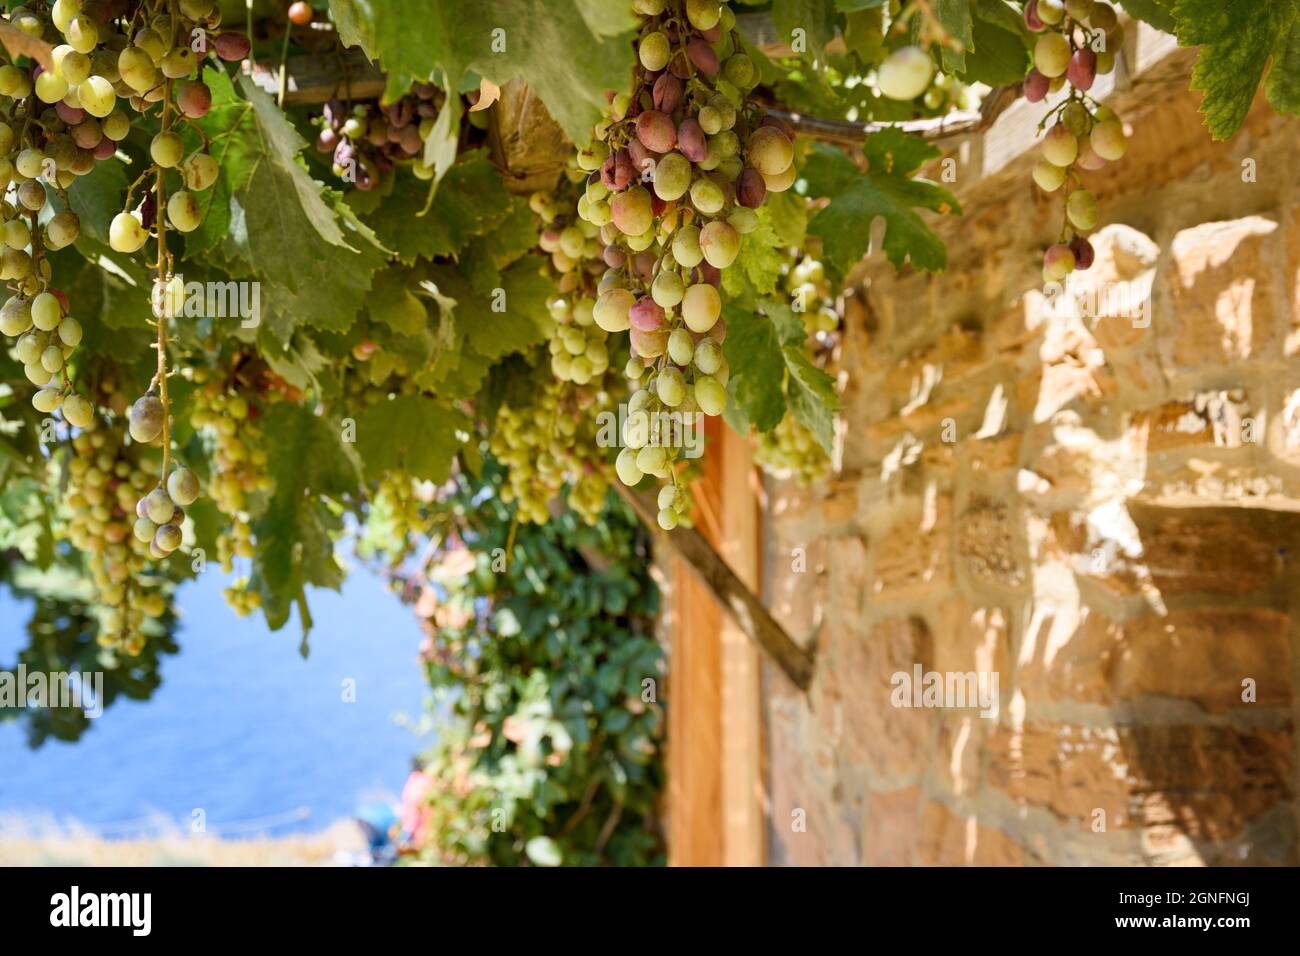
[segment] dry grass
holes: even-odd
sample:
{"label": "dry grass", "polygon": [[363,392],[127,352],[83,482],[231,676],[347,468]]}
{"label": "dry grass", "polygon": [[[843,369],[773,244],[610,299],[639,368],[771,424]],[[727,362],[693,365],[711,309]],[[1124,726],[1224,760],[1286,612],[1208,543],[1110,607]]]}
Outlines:
{"label": "dry grass", "polygon": [[20,829],[10,824],[0,828],[0,866],[329,866],[335,864],[335,853],[355,853],[364,849],[365,844],[357,825],[342,820],[322,832],[274,838],[259,837],[227,840],[187,833],[178,829],[144,838],[108,839],[75,827],[54,830]]}

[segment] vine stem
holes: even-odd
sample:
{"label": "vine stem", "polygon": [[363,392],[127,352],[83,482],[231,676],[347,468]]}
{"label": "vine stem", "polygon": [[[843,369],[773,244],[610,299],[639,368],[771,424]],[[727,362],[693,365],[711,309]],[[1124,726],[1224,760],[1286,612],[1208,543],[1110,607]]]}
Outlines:
{"label": "vine stem", "polygon": [[[156,215],[158,250],[157,257],[157,281],[162,286],[156,308],[158,365],[157,374],[159,396],[163,409],[162,437],[163,451],[162,470],[159,487],[165,487],[170,465],[170,411],[167,383],[167,343],[166,330],[169,290],[167,271],[165,169],[156,163]],[[172,80],[166,82],[165,94],[162,103],[161,131],[166,133],[170,128],[170,103]]]}

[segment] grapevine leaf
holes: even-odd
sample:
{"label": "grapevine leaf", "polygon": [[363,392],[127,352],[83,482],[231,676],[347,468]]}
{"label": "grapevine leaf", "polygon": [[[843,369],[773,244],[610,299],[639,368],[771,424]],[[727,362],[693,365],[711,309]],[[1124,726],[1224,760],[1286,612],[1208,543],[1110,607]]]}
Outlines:
{"label": "grapevine leaf", "polygon": [[876,6],[871,9],[846,11],[844,34],[846,47],[858,56],[862,63],[873,64],[880,62],[883,57],[884,47],[884,25],[883,6]]}
{"label": "grapevine leaf", "polygon": [[936,18],[954,43],[954,46],[944,45],[941,50],[941,58],[944,70],[951,73],[963,73],[967,70],[966,53],[974,49],[971,0],[935,0],[933,8]]}
{"label": "grapevine leaf", "polygon": [[512,197],[505,189],[500,176],[488,161],[485,149],[463,154],[448,173],[435,195],[429,212],[423,217],[414,216],[427,199],[428,185],[406,172],[399,173],[391,195],[365,220],[374,230],[380,242],[395,253],[401,261],[409,264],[420,258],[455,255],[461,251],[472,237],[486,233],[506,219],[512,209]]}
{"label": "grapevine leaf", "polygon": [[1125,12],[1135,18],[1146,22],[1156,29],[1172,34],[1176,32],[1176,22],[1173,15],[1172,8],[1175,0],[1121,0],[1121,4]]}
{"label": "grapevine leaf", "polygon": [[95,163],[88,174],[76,178],[67,190],[70,208],[79,217],[81,234],[107,245],[110,223],[116,214],[122,211],[123,198],[126,192],[128,183],[125,165],[114,158],[107,161]]}
{"label": "grapevine leaf", "polygon": [[865,147],[870,169],[849,181],[847,174],[851,161],[830,156],[834,148],[818,144],[808,164],[816,174],[816,181],[809,176],[810,192],[813,185],[833,187],[830,204],[817,213],[809,225],[808,233],[822,238],[824,260],[833,273],[841,277],[870,250],[870,223],[879,215],[885,222],[884,251],[895,268],[900,270],[909,259],[915,268],[939,272],[947,266],[945,246],[913,209],[918,206],[945,214],[961,211],[954,197],[944,188],[926,180],[908,178],[907,174],[936,153],[933,147],[894,129],[872,135]]}
{"label": "grapevine leaf", "polygon": [[739,253],[733,265],[722,272],[723,290],[730,297],[740,297],[748,292],[760,295],[770,295],[775,289],[783,260],[782,250],[785,245],[771,222],[771,212],[761,206],[759,226],[742,237]]}
{"label": "grapevine leaf", "polygon": [[424,143],[423,163],[434,168],[434,183],[440,183],[454,163],[456,159],[462,110],[461,98],[450,91],[450,84],[444,84],[450,92]]}
{"label": "grapevine leaf", "polygon": [[428,396],[416,395],[400,395],[388,401],[370,405],[358,415],[356,428],[357,450],[368,479],[375,480],[391,472],[399,471],[418,479],[441,483],[449,477],[453,460],[461,444],[456,432],[467,430],[468,422],[463,414]]}
{"label": "grapevine leaf", "polygon": [[782,351],[788,373],[787,384],[789,408],[797,420],[807,428],[828,455],[832,453],[834,437],[833,420],[839,403],[831,376],[812,363],[804,346],[787,344]]}
{"label": "grapevine leaf", "polygon": [[1226,3],[1221,0],[1177,0],[1174,10],[1180,45],[1201,45],[1190,88],[1205,93],[1200,108],[1212,137],[1217,140],[1227,139],[1239,129],[1249,110],[1270,54],[1276,45],[1283,51],[1296,17],[1296,0],[1278,0],[1264,4]]}
{"label": "grapevine leaf", "polygon": [[984,83],[991,86],[1015,84],[1022,80],[1029,65],[1029,55],[1022,38],[1015,33],[994,26],[982,19],[976,19],[973,30],[973,43],[961,78],[968,83]]}
{"label": "grapevine leaf", "polygon": [[1265,84],[1266,93],[1269,102],[1277,112],[1300,114],[1300,15],[1297,15],[1288,34],[1274,56],[1274,62]]}
{"label": "grapevine leaf", "polygon": [[763,433],[776,427],[786,411],[786,399],[783,387],[787,359],[783,351],[788,344],[802,346],[805,336],[804,325],[788,307],[765,300],[756,307],[732,300],[724,308],[727,334],[722,347],[732,374],[728,383],[729,398],[752,426]]}
{"label": "grapevine leaf", "polygon": [[[274,631],[284,626],[295,602],[304,608],[306,586],[340,588],[344,573],[333,555],[333,535],[341,529],[341,520],[322,502],[320,496],[340,497],[355,490],[358,476],[354,460],[341,441],[341,430],[303,406],[283,403],[274,406],[262,421],[267,445],[276,449],[267,466],[275,487],[264,513],[252,523],[257,543],[250,585],[259,592],[268,624]],[[304,640],[309,626],[309,616],[303,615]]]}
{"label": "grapevine leaf", "polygon": [[632,64],[631,31],[635,25],[629,6],[592,0],[441,0],[330,0],[329,6],[344,44],[361,46],[370,58],[380,60],[389,77],[388,94],[405,92],[412,80],[445,75],[448,89],[458,89],[462,79],[471,69],[499,86],[517,77],[535,91],[572,140],[585,143],[605,107],[604,91],[623,87]]}
{"label": "grapevine leaf", "polygon": [[796,53],[806,54],[813,59],[822,59],[826,45],[834,37],[835,23],[835,10],[832,0],[774,0],[772,15],[777,34],[781,41],[790,44]]}
{"label": "grapevine leaf", "polygon": [[422,331],[428,326],[428,314],[424,305],[406,284],[407,272],[394,266],[376,275],[369,301],[369,313],[372,321],[382,323],[401,335],[412,336]]}

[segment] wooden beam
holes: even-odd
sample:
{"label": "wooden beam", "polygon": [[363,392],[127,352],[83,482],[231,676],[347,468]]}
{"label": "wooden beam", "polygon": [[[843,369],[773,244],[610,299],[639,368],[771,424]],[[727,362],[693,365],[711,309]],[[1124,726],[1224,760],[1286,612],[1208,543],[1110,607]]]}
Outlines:
{"label": "wooden beam", "polygon": [[[340,99],[365,100],[379,97],[386,87],[386,76],[357,48],[347,48],[337,56],[301,55],[290,57],[286,63],[286,86],[285,105],[319,105],[337,95]],[[273,97],[278,96],[280,65],[275,61],[243,61],[242,70],[254,83]]]}
{"label": "wooden beam", "polygon": [[[813,656],[797,644],[703,536],[696,529],[680,527],[671,532],[658,534],[658,539],[687,564],[729,613],[743,633],[762,650],[796,687],[806,692],[812,683],[814,664]],[[614,480],[614,487],[648,528],[657,529],[657,508],[652,494],[635,492]]]}

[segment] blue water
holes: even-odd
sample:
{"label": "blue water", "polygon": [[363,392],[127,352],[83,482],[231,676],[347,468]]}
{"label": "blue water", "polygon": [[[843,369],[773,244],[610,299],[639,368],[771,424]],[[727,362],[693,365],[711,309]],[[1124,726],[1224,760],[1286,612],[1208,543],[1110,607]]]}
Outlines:
{"label": "blue water", "polygon": [[[218,573],[207,573],[178,591],[180,653],[162,659],[162,683],[148,702],[117,700],[75,744],[51,740],[35,752],[26,747],[21,722],[0,723],[0,818],[13,814],[33,819],[80,822],[108,835],[128,835],[150,814],[162,814],[187,829],[194,809],[205,811],[208,830],[234,835],[261,827],[247,822],[271,818],[268,834],[318,830],[353,812],[361,801],[396,797],[409,771],[411,757],[429,743],[401,721],[421,718],[426,694],[416,659],[421,634],[410,609],[387,591],[381,579],[363,567],[354,567],[340,594],[320,590],[309,594],[314,621],[308,661],[299,657],[297,620],[271,634],[260,614],[240,619],[225,604],[220,591],[229,582]],[[0,665],[12,667],[25,636],[29,607],[0,588]],[[355,681],[355,703],[344,703],[344,681]]]}

